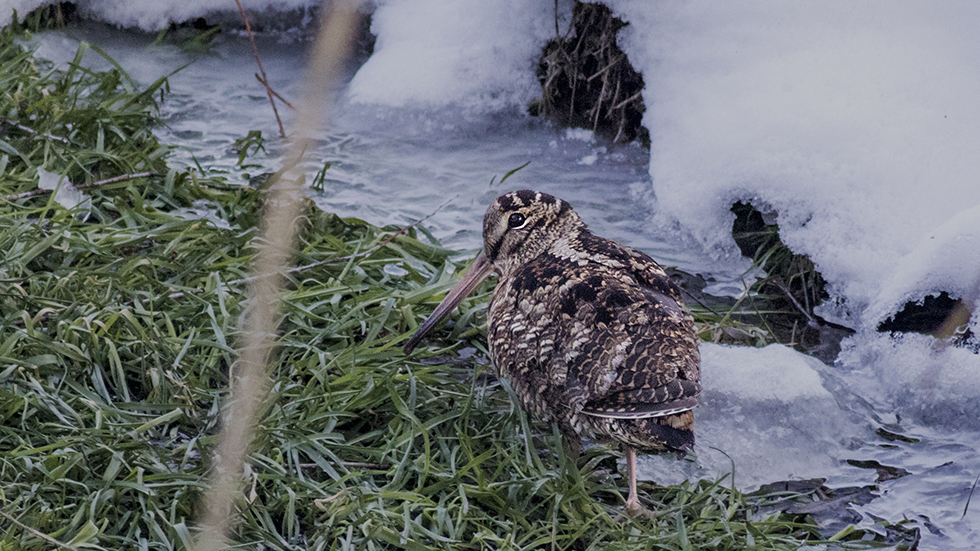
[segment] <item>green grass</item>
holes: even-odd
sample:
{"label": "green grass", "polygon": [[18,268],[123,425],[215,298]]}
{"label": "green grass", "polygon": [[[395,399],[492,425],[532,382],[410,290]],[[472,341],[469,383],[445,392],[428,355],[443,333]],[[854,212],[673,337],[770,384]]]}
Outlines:
{"label": "green grass", "polygon": [[736,215],[732,235],[745,257],[752,258],[754,268],[764,270],[765,275],[754,281],[747,289],[746,295],[724,315],[763,328],[766,334],[765,340],[790,345],[802,352],[818,355],[824,361],[833,361],[842,339],[854,331],[824,320],[813,309],[830,297],[826,289],[827,284],[808,256],[795,253],[781,241],[778,226],[774,221],[765,221],[761,212],[750,204],[738,201],[730,209]]}
{"label": "green grass", "polygon": [[[0,202],[0,549],[187,549],[194,538],[200,497],[206,492],[212,451],[228,404],[228,381],[235,368],[239,328],[264,192],[167,168],[166,151],[151,132],[166,80],[142,90],[118,69],[94,73],[75,63],[60,72],[24,52],[6,31],[0,37],[0,198],[34,190],[41,166],[81,184],[144,171],[154,175],[85,190],[92,199],[92,215],[85,221],[44,195]],[[317,266],[290,274],[270,376],[273,388],[263,410],[237,504],[240,518],[232,539],[245,548],[288,549],[793,549],[828,538],[810,516],[772,511],[773,502],[816,499],[811,494],[745,495],[723,481],[701,480],[663,488],[643,483],[641,494],[656,515],[651,521],[619,519],[626,484],[617,467],[618,452],[597,446],[571,461],[553,428],[528,420],[487,366],[481,327],[489,283],[465,302],[451,331],[441,330],[426,350],[406,358],[399,346],[448,289],[460,268],[446,250],[421,240],[417,229],[380,228],[320,211],[307,203],[295,264]],[[880,545],[860,531],[847,534],[842,545],[863,547]],[[187,215],[190,206],[208,208],[227,227]]]}

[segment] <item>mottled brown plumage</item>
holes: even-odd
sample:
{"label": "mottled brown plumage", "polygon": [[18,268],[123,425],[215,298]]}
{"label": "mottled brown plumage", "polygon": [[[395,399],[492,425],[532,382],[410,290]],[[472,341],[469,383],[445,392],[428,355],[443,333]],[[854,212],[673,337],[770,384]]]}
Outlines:
{"label": "mottled brown plumage", "polygon": [[592,234],[568,203],[546,194],[524,190],[500,196],[489,208],[484,219],[484,251],[462,281],[450,293],[405,347],[408,353],[432,327],[494,270],[501,276],[489,304],[488,337],[493,364],[500,375],[508,380],[522,406],[540,420],[555,422],[576,451],[582,436],[605,442],[621,442],[627,446],[630,494],[626,507],[631,514],[641,511],[635,489],[635,449],[647,452],[684,452],[694,445],[692,408],[697,405],[700,386],[698,343],[691,316],[684,307],[678,288],[655,261],[645,254]]}

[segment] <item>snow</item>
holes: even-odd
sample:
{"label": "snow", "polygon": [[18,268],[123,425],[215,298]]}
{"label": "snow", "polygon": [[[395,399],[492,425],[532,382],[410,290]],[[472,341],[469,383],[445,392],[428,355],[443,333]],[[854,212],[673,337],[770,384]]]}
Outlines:
{"label": "snow", "polygon": [[349,84],[349,96],[355,103],[373,103],[396,107],[410,103],[426,105],[455,105],[468,109],[497,109],[527,104],[539,89],[534,71],[542,47],[554,32],[554,8],[550,3],[519,0],[498,0],[494,2],[467,0],[390,0],[379,3],[372,17],[372,33],[377,36],[374,53]]}
{"label": "snow", "polygon": [[[980,42],[974,23],[980,19],[980,5],[968,2],[933,4],[910,2],[799,2],[775,4],[768,2],[642,2],[622,0],[611,3],[619,15],[632,23],[621,36],[625,52],[648,78],[644,98],[648,109],[643,123],[651,130],[651,175],[660,213],[679,222],[709,251],[720,257],[738,255],[730,236],[732,216],[728,209],[735,200],[748,200],[777,211],[782,239],[796,252],[808,254],[845,304],[839,315],[856,326],[882,291],[882,283],[900,268],[900,262],[924,236],[980,202],[976,174],[980,173],[980,105],[974,101],[980,91],[980,59],[975,54]],[[980,247],[932,267],[935,274],[963,274],[952,263],[976,264]],[[965,288],[970,283],[947,279],[940,283]]]}
{"label": "snow", "polygon": [[[793,349],[780,345],[771,345],[758,349],[743,347],[729,347],[706,343],[701,349],[704,385],[710,392],[719,394],[716,398],[736,403],[755,402],[790,402],[798,400],[813,400],[824,401],[833,400],[832,394],[824,388],[817,370],[813,366],[823,364],[807,356],[797,353]],[[750,385],[744,384],[751,381]]]}
{"label": "snow", "polygon": [[924,296],[935,295],[944,290],[956,297],[965,299],[969,303],[976,303],[980,289],[980,231],[980,204],[958,213],[936,229],[924,235],[910,252],[898,260],[892,276],[885,279],[866,317],[870,323],[876,324],[883,321],[909,301],[920,301]]}
{"label": "snow", "polygon": [[565,139],[570,140],[577,140],[591,144],[596,142],[596,136],[591,130],[579,128],[566,128],[564,134]]}
{"label": "snow", "polygon": [[55,0],[0,0],[0,26],[5,26],[11,23],[15,10],[21,19],[31,11],[43,5],[53,3]]}

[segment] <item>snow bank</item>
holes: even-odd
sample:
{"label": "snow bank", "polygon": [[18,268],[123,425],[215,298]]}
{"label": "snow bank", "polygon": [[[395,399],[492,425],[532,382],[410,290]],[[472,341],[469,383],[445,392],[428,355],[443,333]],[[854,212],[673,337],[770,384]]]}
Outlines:
{"label": "snow bank", "polygon": [[[716,256],[738,255],[730,236],[732,214],[727,211],[734,200],[749,200],[776,209],[783,239],[795,251],[808,254],[845,304],[841,313],[857,317],[883,293],[882,286],[923,237],[972,207],[979,205],[980,141],[980,59],[975,54],[980,44],[974,23],[980,19],[980,4],[969,2],[927,4],[916,2],[736,2],[682,1],[650,2],[617,0],[611,5],[631,25],[622,31],[622,47],[646,77],[645,101],[648,109],[644,121],[652,136],[650,169],[660,212],[677,220]],[[961,257],[931,258],[930,274],[941,274],[942,284],[966,288],[963,266],[980,263],[980,247],[960,249]]]}
{"label": "snow bank", "polygon": [[455,104],[484,111],[523,106],[540,92],[535,75],[535,67],[542,48],[554,32],[554,7],[551,3],[520,0],[391,0],[378,4],[372,19],[372,33],[377,36],[374,53],[350,83],[349,96],[354,102],[374,103],[396,107],[411,103],[441,106]]}
{"label": "snow bank", "polygon": [[876,325],[900,309],[906,302],[921,302],[924,297],[945,291],[969,304],[975,304],[980,289],[980,204],[955,215],[948,221],[919,239],[913,250],[897,261],[892,277],[886,278],[866,318],[870,325]]}

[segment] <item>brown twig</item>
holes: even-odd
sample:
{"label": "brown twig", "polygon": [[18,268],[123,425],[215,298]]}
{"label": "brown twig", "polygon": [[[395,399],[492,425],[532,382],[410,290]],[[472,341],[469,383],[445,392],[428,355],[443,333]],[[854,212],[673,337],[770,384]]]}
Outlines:
{"label": "brown twig", "polygon": [[235,0],[239,10],[243,18],[246,28],[247,33],[261,76],[260,81],[265,87],[278,124],[281,138],[286,138],[283,124],[280,118],[274,99],[274,95],[277,96],[272,90],[268,82],[268,79],[261,62],[260,56],[251,30],[250,23],[239,0]]}
{"label": "brown twig", "polygon": [[267,81],[263,80],[262,76],[257,73],[253,74],[257,80],[261,83],[278,99],[289,108],[294,111],[295,109],[292,104],[286,100],[272,88]]}
{"label": "brown twig", "polygon": [[801,305],[799,301],[794,296],[789,288],[781,281],[773,278],[772,283],[779,288],[799,311],[807,318],[809,322],[815,326],[821,325],[807,309]]}
{"label": "brown twig", "polygon": [[980,480],[980,476],[979,474],[971,488],[970,492],[967,498],[963,513],[960,519],[965,518],[968,511],[968,508],[973,494],[977,487],[978,483]]}
{"label": "brown twig", "polygon": [[642,90],[633,95],[612,107],[611,110],[617,110],[634,101],[641,98],[643,92]]}
{"label": "brown twig", "polygon": [[[144,173],[128,174],[122,175],[104,180],[75,186],[76,189],[81,190],[87,189],[136,178],[153,176],[153,172],[142,172]],[[25,198],[48,194],[54,190],[42,189],[37,189],[32,191],[4,196],[3,200],[8,201],[14,201]]]}

